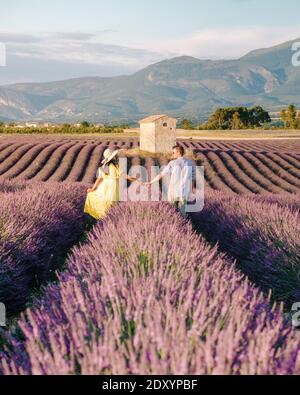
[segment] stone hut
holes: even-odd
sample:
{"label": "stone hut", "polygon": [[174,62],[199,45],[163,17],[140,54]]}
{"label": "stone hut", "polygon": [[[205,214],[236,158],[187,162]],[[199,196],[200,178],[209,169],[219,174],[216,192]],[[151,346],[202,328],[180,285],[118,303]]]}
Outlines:
{"label": "stone hut", "polygon": [[161,115],[153,115],[141,120],[140,123],[140,149],[144,151],[148,151],[154,153],[163,153],[170,152],[172,148],[176,143],[176,126],[177,120],[168,116],[168,115],[163,114]]}

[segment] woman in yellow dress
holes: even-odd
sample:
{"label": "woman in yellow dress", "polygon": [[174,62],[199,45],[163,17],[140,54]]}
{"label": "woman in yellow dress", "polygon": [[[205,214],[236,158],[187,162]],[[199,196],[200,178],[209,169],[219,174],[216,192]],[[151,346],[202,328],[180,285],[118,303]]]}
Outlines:
{"label": "woman in yellow dress", "polygon": [[[122,175],[119,168],[118,162],[116,158],[118,154],[118,150],[113,151],[108,149],[103,153],[104,159],[102,165],[98,170],[97,175],[97,179],[93,187],[87,190],[87,196],[84,209],[84,212],[98,220],[106,216],[109,210],[115,202],[118,202],[120,198],[119,193],[119,179]],[[138,179],[124,175],[128,180],[132,182]]]}

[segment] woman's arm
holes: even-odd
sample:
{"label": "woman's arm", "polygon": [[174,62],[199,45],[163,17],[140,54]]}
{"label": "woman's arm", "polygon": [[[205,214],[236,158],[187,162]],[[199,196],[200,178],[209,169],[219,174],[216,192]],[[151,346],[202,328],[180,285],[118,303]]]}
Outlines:
{"label": "woman's arm", "polygon": [[139,181],[138,180],[138,178],[133,177],[126,175],[126,179],[131,182]]}
{"label": "woman's arm", "polygon": [[138,178],[134,177],[132,177],[123,172],[120,174],[120,177],[125,177],[128,181],[133,182],[138,181]]}
{"label": "woman's arm", "polygon": [[89,193],[90,192],[94,192],[101,183],[103,180],[102,176],[101,178],[100,176],[95,182],[92,188],[90,188],[86,191]]}

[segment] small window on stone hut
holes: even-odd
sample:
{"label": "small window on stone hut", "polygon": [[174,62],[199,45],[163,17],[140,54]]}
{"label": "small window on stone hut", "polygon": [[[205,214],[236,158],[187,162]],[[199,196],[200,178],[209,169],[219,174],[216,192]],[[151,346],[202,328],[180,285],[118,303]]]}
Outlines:
{"label": "small window on stone hut", "polygon": [[165,128],[169,126],[168,125],[167,122],[164,122],[163,124],[163,128],[164,126]]}

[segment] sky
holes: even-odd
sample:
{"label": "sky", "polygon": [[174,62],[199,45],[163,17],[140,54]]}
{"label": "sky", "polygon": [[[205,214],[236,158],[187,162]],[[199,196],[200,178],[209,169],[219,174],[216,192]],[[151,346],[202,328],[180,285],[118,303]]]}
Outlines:
{"label": "sky", "polygon": [[240,57],[252,50],[271,46],[300,38],[300,0],[134,0],[0,0],[0,62],[5,47],[6,63],[0,69],[0,85],[17,82],[40,82],[87,76],[99,76],[106,77],[124,74],[131,74],[149,65],[165,59],[183,55],[192,56],[203,59],[228,59]]}

